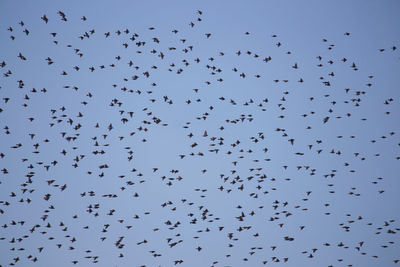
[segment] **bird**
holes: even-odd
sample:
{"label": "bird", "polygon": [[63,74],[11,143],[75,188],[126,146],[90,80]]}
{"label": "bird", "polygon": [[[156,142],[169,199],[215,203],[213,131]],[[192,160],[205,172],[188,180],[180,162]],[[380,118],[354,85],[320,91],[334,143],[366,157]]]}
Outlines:
{"label": "bird", "polygon": [[46,15],[44,15],[40,18],[47,24],[49,21]]}

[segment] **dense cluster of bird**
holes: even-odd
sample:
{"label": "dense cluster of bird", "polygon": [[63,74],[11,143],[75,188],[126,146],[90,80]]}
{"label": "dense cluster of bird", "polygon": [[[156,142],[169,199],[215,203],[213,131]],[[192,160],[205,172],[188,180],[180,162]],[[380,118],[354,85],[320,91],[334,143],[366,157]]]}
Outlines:
{"label": "dense cluster of bird", "polygon": [[[400,159],[398,137],[399,107],[395,96],[369,97],[376,90],[374,74],[370,74],[350,56],[342,56],[326,38],[321,41],[321,53],[304,58],[283,42],[277,33],[268,34],[264,52],[251,48],[251,38],[259,38],[251,32],[237,33],[244,47],[223,43],[206,23],[206,14],[197,9],[193,20],[161,33],[155,25],[138,31],[127,27],[106,31],[90,24],[90,16],[75,17],[62,10],[33,19],[40,24],[32,28],[24,20],[11,25],[0,34],[8,36],[7,53],[1,56],[0,153],[0,266],[59,266],[96,264],[100,266],[279,266],[387,266],[400,261],[400,214],[396,207],[396,176]],[[395,45],[387,48],[377,48],[375,52],[393,59],[398,51]],[[353,34],[344,31],[343,40],[350,43]]]}

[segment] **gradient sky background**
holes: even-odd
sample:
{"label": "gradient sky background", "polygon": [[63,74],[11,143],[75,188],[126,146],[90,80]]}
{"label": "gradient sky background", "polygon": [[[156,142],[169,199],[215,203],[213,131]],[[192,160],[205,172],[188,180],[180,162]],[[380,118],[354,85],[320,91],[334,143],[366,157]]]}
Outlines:
{"label": "gradient sky background", "polygon": [[[262,266],[267,260],[266,266],[395,266],[400,257],[399,133],[400,35],[400,1],[276,1],[0,1],[0,61],[6,64],[0,68],[0,227],[0,266],[7,266],[175,266]],[[65,13],[67,21],[60,20],[59,10]],[[40,18],[45,14],[49,20],[47,24]],[[54,62],[50,66],[46,60],[48,56]],[[20,52],[27,60],[18,58]]]}

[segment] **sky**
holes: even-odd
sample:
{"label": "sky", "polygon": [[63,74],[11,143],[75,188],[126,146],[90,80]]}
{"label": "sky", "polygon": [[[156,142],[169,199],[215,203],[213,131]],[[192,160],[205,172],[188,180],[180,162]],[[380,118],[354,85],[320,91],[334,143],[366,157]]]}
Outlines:
{"label": "sky", "polygon": [[400,262],[400,209],[399,179],[400,165],[400,110],[399,97],[400,70],[399,1],[383,1],[204,1],[18,1],[2,0],[0,7],[0,266],[281,266],[397,266]]}

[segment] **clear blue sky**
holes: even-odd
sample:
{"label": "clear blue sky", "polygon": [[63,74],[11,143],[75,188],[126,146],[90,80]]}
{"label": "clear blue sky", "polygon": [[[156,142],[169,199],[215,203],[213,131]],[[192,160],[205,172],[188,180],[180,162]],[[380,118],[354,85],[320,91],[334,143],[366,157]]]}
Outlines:
{"label": "clear blue sky", "polygon": [[259,1],[1,1],[0,9],[0,266],[265,266],[395,266],[400,257],[399,173],[400,169],[399,109],[400,57],[399,17],[400,3],[395,1]]}

